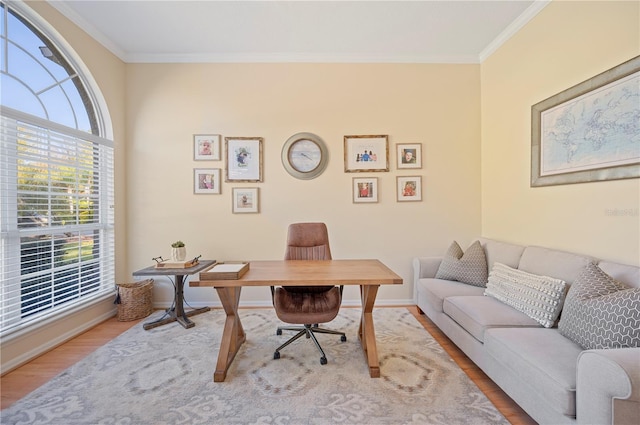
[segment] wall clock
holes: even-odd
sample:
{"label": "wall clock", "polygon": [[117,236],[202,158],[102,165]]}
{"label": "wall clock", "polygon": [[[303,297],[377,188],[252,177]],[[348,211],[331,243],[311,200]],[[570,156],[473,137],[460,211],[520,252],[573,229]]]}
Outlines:
{"label": "wall clock", "polygon": [[314,134],[306,132],[302,132],[291,136],[285,143],[282,150],[282,160],[285,170],[291,175],[296,178],[305,180],[314,178],[320,175],[325,169],[328,163],[328,150],[323,140],[318,136]]}

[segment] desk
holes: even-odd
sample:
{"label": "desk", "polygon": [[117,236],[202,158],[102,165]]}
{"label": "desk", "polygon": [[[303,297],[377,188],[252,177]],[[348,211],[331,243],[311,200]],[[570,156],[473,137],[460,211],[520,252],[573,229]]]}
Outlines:
{"label": "desk", "polygon": [[242,286],[316,286],[359,285],[362,305],[362,313],[358,336],[367,359],[370,376],[374,378],[380,376],[380,372],[372,313],[378,289],[381,284],[403,284],[403,279],[377,260],[288,260],[284,261],[251,261],[249,271],[237,280],[203,280],[190,282],[190,286],[208,286],[216,289],[226,314],[226,318],[213,382],[223,382],[228,369],[240,347],[246,338],[238,313],[240,294]]}
{"label": "desk", "polygon": [[143,324],[143,329],[148,330],[166,324],[177,321],[185,328],[190,328],[196,325],[188,317],[209,311],[209,307],[195,309],[185,312],[183,291],[184,287],[184,276],[191,275],[199,272],[205,270],[215,263],[215,260],[202,260],[197,264],[188,268],[158,268],[151,266],[134,272],[133,276],[175,276],[174,299],[173,306],[169,309],[167,309],[164,317],[155,321]]}

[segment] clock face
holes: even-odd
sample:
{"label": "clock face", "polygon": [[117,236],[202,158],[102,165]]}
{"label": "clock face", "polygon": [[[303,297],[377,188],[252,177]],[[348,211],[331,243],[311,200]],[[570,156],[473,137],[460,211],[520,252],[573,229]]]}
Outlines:
{"label": "clock face", "polygon": [[323,140],[315,134],[304,132],[295,134],[288,139],[283,146],[282,153],[282,162],[285,169],[289,174],[298,179],[307,180],[313,179],[322,174],[326,167],[328,162],[328,150]]}
{"label": "clock face", "polygon": [[320,148],[314,141],[306,139],[301,139],[292,144],[293,145],[289,148],[288,157],[289,161],[292,167],[298,171],[304,173],[309,172],[317,168],[321,161],[322,157],[322,153]]}

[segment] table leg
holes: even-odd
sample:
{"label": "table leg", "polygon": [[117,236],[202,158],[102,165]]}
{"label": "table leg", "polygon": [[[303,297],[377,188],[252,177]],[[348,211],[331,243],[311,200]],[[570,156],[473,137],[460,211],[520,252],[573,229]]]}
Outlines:
{"label": "table leg", "polygon": [[166,317],[160,319],[155,321],[146,323],[143,325],[143,329],[147,330],[166,324],[177,321],[185,328],[190,328],[195,326],[195,323],[188,319],[188,317],[210,311],[210,307],[203,307],[185,312],[184,305],[184,275],[175,275],[174,307],[166,311]]}
{"label": "table leg", "polygon": [[241,345],[245,342],[246,338],[238,313],[239,299],[240,301],[241,286],[236,287],[215,287],[226,314],[226,318],[217,361],[216,369],[214,375],[214,382],[222,382],[225,380],[227,371],[231,364]]}
{"label": "table leg", "polygon": [[375,337],[375,333],[372,313],[379,285],[361,285],[360,289],[362,305],[362,315],[358,333],[359,338],[367,359],[370,375],[370,377],[375,378],[380,377],[380,370]]}

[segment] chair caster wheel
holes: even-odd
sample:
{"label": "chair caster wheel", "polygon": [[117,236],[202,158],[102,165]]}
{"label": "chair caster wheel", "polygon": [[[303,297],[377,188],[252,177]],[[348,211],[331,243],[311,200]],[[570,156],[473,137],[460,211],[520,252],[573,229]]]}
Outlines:
{"label": "chair caster wheel", "polygon": [[347,340],[346,336],[344,335],[342,335],[340,339],[342,343],[343,342],[346,342]]}
{"label": "chair caster wheel", "polygon": [[321,357],[320,362],[321,365],[326,365],[327,363],[327,358],[325,357]]}
{"label": "chair caster wheel", "polygon": [[276,352],[274,352],[273,358],[277,360],[278,359],[280,359],[280,354],[277,350]]}
{"label": "chair caster wheel", "polygon": [[277,335],[282,335],[282,331],[281,329],[277,329],[276,334]]}

